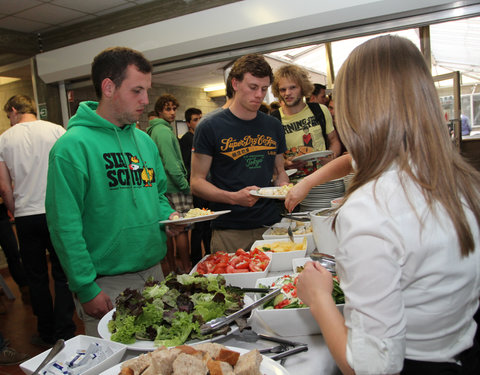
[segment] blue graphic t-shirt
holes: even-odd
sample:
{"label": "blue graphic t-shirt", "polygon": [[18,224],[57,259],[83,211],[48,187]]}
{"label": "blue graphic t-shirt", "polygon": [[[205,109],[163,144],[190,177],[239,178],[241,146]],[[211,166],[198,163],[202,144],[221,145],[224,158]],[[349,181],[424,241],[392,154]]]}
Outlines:
{"label": "blue graphic t-shirt", "polygon": [[[271,186],[275,160],[277,154],[282,154],[286,149],[285,136],[281,123],[273,117],[258,111],[256,119],[250,120],[242,120],[238,118],[229,110],[225,110],[199,123],[195,131],[193,148],[194,152],[211,156],[212,160],[209,180],[220,189],[230,191],[238,191],[247,186],[255,185],[261,187]],[[221,216],[211,223],[214,228],[243,229],[257,228],[263,225],[270,225],[280,220],[279,211],[276,202],[270,199],[260,199],[252,208],[213,202],[211,208],[216,211],[229,209],[233,211],[229,214]]]}

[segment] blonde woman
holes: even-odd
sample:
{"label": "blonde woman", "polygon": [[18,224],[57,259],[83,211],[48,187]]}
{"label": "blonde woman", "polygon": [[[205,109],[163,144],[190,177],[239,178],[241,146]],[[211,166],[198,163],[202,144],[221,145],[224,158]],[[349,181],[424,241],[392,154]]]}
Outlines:
{"label": "blonde woman", "polygon": [[[331,298],[332,276],[317,263],[309,263],[299,277],[298,295],[308,305],[321,328],[326,342],[343,374],[479,374],[478,362],[480,354],[474,340],[476,326],[473,317],[478,308],[480,291],[480,176],[454,149],[445,126],[439,101],[430,73],[419,50],[408,40],[392,36],[383,36],[368,41],[354,50],[341,68],[335,85],[336,113],[338,130],[354,162],[355,174],[343,201],[336,214],[335,228],[339,241],[336,257],[338,274],[346,297],[344,315],[340,314]],[[362,105],[357,99],[369,96],[369,105]]]}

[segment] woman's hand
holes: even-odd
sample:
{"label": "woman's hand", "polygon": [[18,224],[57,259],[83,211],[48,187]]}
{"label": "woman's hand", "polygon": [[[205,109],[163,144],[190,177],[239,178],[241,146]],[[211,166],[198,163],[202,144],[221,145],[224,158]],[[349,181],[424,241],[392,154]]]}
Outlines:
{"label": "woman's hand", "polygon": [[311,306],[316,303],[327,297],[333,302],[333,298],[331,297],[333,288],[333,283],[332,274],[323,267],[321,266],[319,262],[307,262],[304,267],[304,269],[299,275],[297,283],[297,295],[306,305]]}
{"label": "woman's hand", "polygon": [[311,186],[305,178],[299,182],[287,193],[285,201],[285,206],[289,213],[307,196],[311,189]]}

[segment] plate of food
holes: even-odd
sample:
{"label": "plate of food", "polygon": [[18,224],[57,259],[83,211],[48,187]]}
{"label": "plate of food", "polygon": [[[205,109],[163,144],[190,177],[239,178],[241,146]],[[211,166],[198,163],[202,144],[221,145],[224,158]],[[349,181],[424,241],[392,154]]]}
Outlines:
{"label": "plate of food", "polygon": [[249,350],[242,348],[226,346],[214,343],[206,343],[204,344],[166,349],[158,349],[153,352],[147,353],[118,364],[103,372],[99,375],[113,375],[135,373],[134,368],[140,373],[160,373],[164,374],[189,373],[189,374],[216,373],[278,375],[289,375],[288,371],[278,363],[266,356],[261,355],[257,349]]}
{"label": "plate of food", "polygon": [[305,162],[309,161],[313,161],[322,158],[327,157],[333,154],[333,151],[329,150],[325,150],[323,151],[318,151],[305,154],[297,156],[292,159],[293,162],[301,161]]}
{"label": "plate of food", "polygon": [[216,212],[205,209],[194,208],[189,210],[183,217],[179,217],[173,220],[163,220],[159,222],[162,224],[187,224],[205,221],[211,220],[215,219],[220,216],[231,212],[231,210],[216,211]]}
{"label": "plate of food", "polygon": [[269,187],[264,187],[259,189],[251,190],[250,189],[250,194],[256,196],[263,198],[280,199],[285,199],[288,192],[292,189],[294,185],[292,184],[288,184],[288,185]]}
{"label": "plate of food", "polygon": [[[118,296],[115,302],[116,307],[104,316],[100,321],[97,328],[100,336],[104,339],[122,343],[130,350],[145,351],[151,351],[161,346],[170,347],[184,344],[186,342],[197,343],[223,337],[228,330],[233,331],[239,328],[235,325],[227,328],[225,332],[219,331],[216,336],[209,335],[201,336],[200,331],[201,320],[205,322],[221,316],[228,315],[242,308],[246,304],[252,303],[252,300],[239,291],[230,289],[226,286],[224,277],[220,275],[179,275],[169,274],[163,282],[147,280],[142,291],[127,289]],[[213,298],[219,293],[223,295],[224,299]]]}

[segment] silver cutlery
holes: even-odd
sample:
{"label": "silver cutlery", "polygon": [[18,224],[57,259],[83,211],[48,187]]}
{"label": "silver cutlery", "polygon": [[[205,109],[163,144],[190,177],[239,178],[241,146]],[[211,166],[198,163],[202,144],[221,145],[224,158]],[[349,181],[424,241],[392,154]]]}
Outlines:
{"label": "silver cutlery", "polygon": [[42,362],[40,364],[37,368],[31,375],[39,375],[39,371],[43,369],[60,351],[62,351],[65,346],[65,343],[63,339],[58,339],[60,340],[57,340],[53,347]]}

